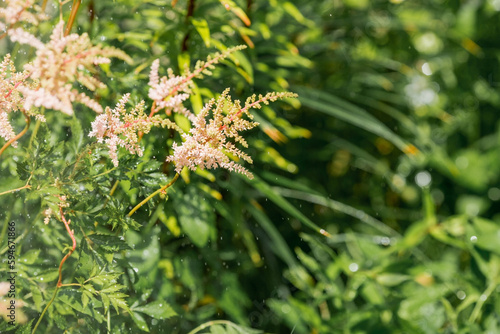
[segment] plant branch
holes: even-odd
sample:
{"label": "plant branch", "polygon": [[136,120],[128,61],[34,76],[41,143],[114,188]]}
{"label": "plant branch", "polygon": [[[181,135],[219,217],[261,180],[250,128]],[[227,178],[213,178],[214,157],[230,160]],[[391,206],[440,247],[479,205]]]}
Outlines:
{"label": "plant branch", "polygon": [[168,188],[175,183],[178,178],[180,174],[178,173],[176,173],[176,174],[174,177],[168,184],[161,188],[156,191],[150,195],[142,201],[131,210],[128,215],[129,217],[136,211],[151,199],[159,193],[164,191]]}
{"label": "plant branch", "polygon": [[59,278],[53,295],[50,301],[48,302],[40,316],[32,332],[34,334],[46,312],[55,299],[58,291],[61,287],[66,286],[75,285],[73,284],[62,284],[62,269],[63,265],[67,259],[73,253],[76,248],[76,240],[74,236],[74,231],[69,229],[69,224],[71,223],[71,219],[67,221],[65,217],[61,205],[60,208],[60,212],[61,218],[71,239],[73,243],[72,248],[64,257],[61,261],[59,267]]}
{"label": "plant branch", "polygon": [[68,36],[74,23],[77,13],[81,3],[81,0],[73,0],[73,3],[72,8],[64,34],[64,36]]}
{"label": "plant branch", "polygon": [[186,33],[182,42],[181,51],[184,52],[188,50],[188,42],[190,33],[188,24],[189,22],[190,17],[192,17],[194,13],[195,7],[195,0],[189,0],[188,5],[186,17],[186,26],[188,26],[188,29]]}
{"label": "plant branch", "polygon": [[0,196],[11,193],[19,191],[23,189],[29,189],[31,188],[31,184],[30,186],[29,183],[33,175],[31,174],[29,178],[24,186],[18,188],[5,191],[0,193]]}
{"label": "plant branch", "polygon": [[26,133],[30,125],[31,120],[27,114],[23,111],[24,117],[25,115],[26,124],[25,128],[17,135],[9,140],[4,145],[0,150],[0,157],[2,154],[12,143],[16,141]]}
{"label": "plant branch", "polygon": [[492,281],[482,295],[480,295],[472,312],[470,316],[469,321],[470,323],[474,323],[480,315],[480,312],[482,307],[486,301],[491,295],[495,290],[498,284],[499,283],[495,280]]}
{"label": "plant branch", "polygon": [[36,334],[35,333],[40,323],[49,307],[53,302],[55,299],[57,295],[57,293],[60,288],[61,287],[57,286],[51,299],[47,304],[41,314],[35,326],[32,331],[32,334]]}
{"label": "plant branch", "polygon": [[72,248],[61,261],[59,268],[59,277],[57,285],[59,287],[61,286],[62,278],[62,267],[64,263],[74,251],[76,247],[76,240],[74,236],[74,231],[69,229],[69,225],[71,222],[71,220],[67,221],[64,215],[62,208],[62,206],[60,206],[60,212],[61,218],[71,239],[73,243]]}

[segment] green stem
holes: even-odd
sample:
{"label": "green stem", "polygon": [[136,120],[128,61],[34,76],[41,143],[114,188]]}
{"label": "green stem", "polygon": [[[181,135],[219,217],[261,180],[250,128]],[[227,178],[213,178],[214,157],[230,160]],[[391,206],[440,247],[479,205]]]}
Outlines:
{"label": "green stem", "polygon": [[76,240],[74,236],[74,231],[70,230],[69,225],[72,220],[66,220],[61,205],[60,212],[61,218],[65,226],[67,231],[71,238],[73,243],[72,247],[68,253],[64,257],[61,261],[59,267],[59,278],[52,298],[49,302],[44,309],[37,322],[32,332],[34,334],[37,328],[44,316],[46,312],[55,299],[56,296],[59,289],[63,286],[62,281],[62,268],[65,262],[71,255],[74,251],[76,247]]}
{"label": "green stem", "polygon": [[8,190],[0,193],[0,196],[10,193],[19,191],[23,189],[30,188],[32,187],[28,184],[26,184],[26,185],[19,188]]}
{"label": "green stem", "polygon": [[107,327],[108,333],[111,333],[111,324],[110,315],[110,311],[108,308],[107,317]]}
{"label": "green stem", "polygon": [[498,284],[496,281],[492,281],[482,295],[479,298],[473,310],[469,319],[469,322],[474,323],[477,319],[479,317],[480,311],[483,305],[490,296],[494,291],[496,288]]}
{"label": "green stem", "polygon": [[32,187],[29,184],[30,181],[33,175],[32,173],[24,186],[18,188],[5,191],[0,193],[0,196],[10,193],[19,191],[23,189],[28,189]]}
{"label": "green stem", "polygon": [[61,288],[58,286],[56,286],[54,293],[51,299],[47,304],[40,316],[34,328],[33,329],[32,334],[34,334],[36,331],[38,327],[46,312],[55,299],[58,291]]}
{"label": "green stem", "polygon": [[[29,142],[28,149],[31,149],[33,141],[35,138],[39,129],[41,124],[41,120],[39,118],[36,122],[35,127],[33,131]],[[44,113],[44,107],[42,107],[41,112],[40,114],[43,115]]]}
{"label": "green stem", "polygon": [[129,217],[142,206],[159,193],[164,191],[172,185],[173,185],[178,178],[180,174],[178,172],[168,184],[161,188],[156,191],[150,195],[137,205],[130,211],[128,215]]}
{"label": "green stem", "polygon": [[119,184],[119,180],[116,180],[111,190],[110,189],[110,194],[108,195],[112,196],[113,196],[113,195],[117,188]]}

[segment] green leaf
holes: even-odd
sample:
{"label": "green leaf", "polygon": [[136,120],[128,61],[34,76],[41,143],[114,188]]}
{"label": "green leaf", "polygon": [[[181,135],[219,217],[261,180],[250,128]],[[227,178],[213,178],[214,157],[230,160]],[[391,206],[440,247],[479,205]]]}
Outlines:
{"label": "green leaf", "polygon": [[39,249],[32,249],[23,254],[23,255],[19,260],[19,262],[25,265],[31,265],[35,263],[38,258],[39,255],[41,250]]}
{"label": "green leaf", "polygon": [[308,218],[285,199],[277,192],[272,189],[269,185],[257,176],[255,174],[254,180],[250,181],[246,177],[242,177],[245,181],[258,190],[263,194],[270,200],[287,212],[287,213],[296,218],[309,227],[322,235],[322,229]]}
{"label": "green leaf", "polygon": [[125,298],[129,296],[123,293],[118,292],[110,294],[106,294],[118,314],[120,308],[128,312],[130,311],[125,299]]}
{"label": "green leaf", "polygon": [[137,312],[141,312],[146,314],[156,319],[167,319],[177,315],[175,311],[169,304],[164,301],[155,301],[146,305],[138,307],[133,308],[132,310]]}
{"label": "green leaf", "polygon": [[191,21],[193,25],[201,37],[207,48],[210,47],[210,30],[207,21],[204,19],[199,19],[191,18]]}
{"label": "green leaf", "polygon": [[29,322],[21,326],[16,330],[15,334],[31,334],[32,332],[32,327],[33,321],[36,319],[31,319]]}
{"label": "green leaf", "polygon": [[366,111],[346,101],[327,93],[304,87],[294,87],[298,94],[301,102],[306,106],[342,120],[352,124],[381,137],[391,142],[403,152],[412,155],[416,155],[419,151],[413,146],[397,135],[381,122]]}
{"label": "green leaf", "polygon": [[110,235],[98,234],[93,234],[88,236],[90,240],[100,247],[105,251],[114,253],[119,251],[132,249],[123,239],[121,239],[118,237]]}
{"label": "green leaf", "polygon": [[379,284],[392,287],[392,286],[396,286],[410,279],[411,279],[411,277],[407,275],[400,274],[394,273],[382,273],[376,276],[376,280]]}
{"label": "green leaf", "polygon": [[34,278],[36,281],[45,283],[47,282],[51,282],[59,278],[59,273],[57,269],[53,269],[55,270],[50,270],[44,271],[35,277]]}
{"label": "green leaf", "polygon": [[84,136],[80,120],[79,120],[75,117],[73,117],[70,122],[71,136],[71,140],[70,138],[69,144],[73,153],[75,156],[79,154],[81,150],[83,144],[83,140]]}
{"label": "green leaf", "polygon": [[261,210],[253,205],[247,205],[247,208],[252,215],[264,230],[272,242],[271,242],[270,246],[277,255],[291,267],[297,265],[297,262],[293,254],[287,244],[285,240],[281,235],[272,222]]}
{"label": "green leaf", "polygon": [[194,188],[190,187],[185,195],[177,199],[175,209],[178,215],[182,231],[187,235],[196,246],[200,247],[204,247],[208,241],[214,227],[215,221],[215,216],[210,205],[206,199],[200,196],[200,195]]}
{"label": "green leaf", "polygon": [[144,318],[140,313],[132,312],[131,311],[131,316],[134,322],[138,327],[140,329],[145,332],[149,332],[149,328]]}

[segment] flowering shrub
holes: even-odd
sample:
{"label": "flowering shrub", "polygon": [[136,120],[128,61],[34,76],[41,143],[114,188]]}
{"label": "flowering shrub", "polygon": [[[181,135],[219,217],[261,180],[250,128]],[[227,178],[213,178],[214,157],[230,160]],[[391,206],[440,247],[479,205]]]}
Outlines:
{"label": "flowering shrub", "polygon": [[[212,96],[199,111],[189,107],[189,99],[195,95],[200,96],[195,80],[212,75],[216,65],[244,49],[240,46],[225,49],[197,62],[191,71],[187,65],[180,76],[168,67],[166,76],[159,77],[163,70],[158,59],[152,60],[147,96],[123,91],[111,92],[105,83],[114,59],[132,65],[133,59],[116,47],[94,44],[88,34],[70,33],[79,4],[75,2],[67,22],[61,19],[55,24],[47,41],[37,35],[41,21],[51,19],[45,12],[45,4],[40,8],[31,1],[6,1],[0,12],[2,37],[9,40],[8,45],[28,48],[34,56],[23,64],[24,56],[6,54],[0,65],[0,135],[3,141],[0,156],[13,178],[6,179],[5,184],[14,186],[0,193],[4,198],[11,197],[15,203],[20,194],[25,202],[34,201],[39,213],[34,218],[33,228],[54,233],[48,243],[66,254],[60,261],[56,271],[40,259],[49,257],[52,263],[59,253],[44,250],[24,255],[27,260],[18,265],[22,299],[17,306],[25,306],[32,318],[18,317],[19,323],[9,323],[0,330],[25,323],[18,331],[49,332],[55,327],[75,329],[81,325],[94,332],[111,329],[111,309],[147,331],[147,325],[141,313],[149,314],[158,319],[166,319],[176,314],[173,308],[161,300],[145,303],[140,298],[131,305],[127,298],[135,271],[123,277],[123,272],[131,268],[127,262],[132,253],[129,228],[140,230],[144,226],[131,217],[143,206],[155,211],[155,195],[160,194],[164,198],[167,191],[181,175],[189,183],[189,170],[209,178],[206,169],[223,169],[241,174],[251,179],[254,175],[240,162],[252,163],[252,158],[238,147],[250,147],[241,133],[257,126],[250,111],[280,99],[293,98],[295,93],[277,92],[249,97],[244,104],[231,98],[227,89],[217,96]],[[164,146],[165,142],[148,136],[156,127],[163,130],[154,134],[160,138],[168,137],[166,150],[171,154],[158,161],[145,152],[145,147]],[[188,223],[181,221],[183,228],[197,246],[207,242],[197,237],[197,225],[207,222],[194,220]],[[114,196],[119,186],[137,191],[132,202],[124,202]],[[197,200],[196,193],[189,192],[187,198],[174,198],[180,211]],[[111,96],[121,96],[115,106],[103,104]],[[24,129],[16,133],[20,122],[19,113],[24,115]],[[210,209],[202,205],[200,211],[209,219]],[[228,322],[227,326],[239,331],[244,328]],[[176,231],[176,225],[167,219],[169,229]],[[69,130],[65,139],[61,126]],[[92,319],[79,321],[83,314]]]}

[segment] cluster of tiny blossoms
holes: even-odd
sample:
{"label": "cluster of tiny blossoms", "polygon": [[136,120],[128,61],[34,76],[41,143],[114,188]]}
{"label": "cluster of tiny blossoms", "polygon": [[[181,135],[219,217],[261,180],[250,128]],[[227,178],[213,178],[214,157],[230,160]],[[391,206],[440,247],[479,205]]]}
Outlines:
{"label": "cluster of tiny blossoms", "polygon": [[[229,95],[229,89],[226,89],[217,100],[213,99],[209,101],[195,118],[188,134],[182,134],[183,141],[182,145],[173,144],[173,155],[168,157],[167,161],[174,162],[178,173],[185,167],[194,170],[198,167],[202,169],[209,169],[222,168],[240,173],[252,179],[253,175],[245,168],[229,158],[229,155],[252,164],[252,158],[235,146],[236,142],[245,147],[249,147],[246,141],[239,133],[253,128],[259,124],[251,121],[253,117],[248,110],[252,108],[260,108],[262,103],[267,104],[278,99],[297,96],[292,93],[270,93],[264,96],[259,95],[258,99],[255,95],[248,98],[243,108],[239,100],[232,101]],[[246,116],[248,120],[242,117]]]}
{"label": "cluster of tiny blossoms", "polygon": [[[0,65],[0,88],[2,92],[0,99],[0,136],[7,141],[15,136],[7,114],[20,109],[25,115],[35,115],[40,107],[60,111],[69,115],[73,114],[73,103],[79,102],[100,114],[92,123],[92,129],[89,135],[108,147],[110,157],[114,165],[118,167],[118,148],[123,147],[131,154],[143,155],[143,150],[139,144],[142,134],[148,133],[154,125],[177,130],[181,135],[183,142],[173,144],[173,154],[165,160],[174,163],[177,173],[186,167],[192,170],[199,168],[204,169],[223,168],[253,177],[249,171],[235,161],[241,159],[252,164],[252,158],[235,145],[249,146],[239,132],[256,127],[249,110],[281,98],[294,97],[292,93],[273,93],[248,98],[243,108],[238,100],[233,101],[229,95],[229,89],[225,90],[218,99],[209,101],[197,116],[182,105],[189,97],[194,86],[193,79],[209,75],[216,64],[234,52],[245,48],[239,46],[211,56],[205,61],[198,61],[193,71],[186,68],[183,75],[175,75],[171,69],[167,69],[167,76],[159,77],[159,60],[153,61],[149,79],[149,97],[153,102],[150,115],[144,113],[145,102],[141,102],[128,112],[125,106],[131,97],[126,93],[113,109],[106,107],[105,112],[95,100],[73,88],[74,83],[78,82],[91,91],[106,87],[93,75],[96,65],[110,62],[109,57],[117,57],[129,62],[130,58],[120,50],[109,47],[93,46],[87,34],[64,36],[62,20],[56,25],[47,44],[20,28],[13,28],[17,22],[24,21],[36,24],[39,18],[26,10],[33,4],[32,0],[21,1],[7,0],[7,8],[0,10],[0,18],[4,18],[5,23],[0,24],[7,33],[12,41],[30,45],[37,50],[35,60],[25,66],[25,71],[21,73],[16,72],[8,55]],[[163,109],[168,117],[173,113],[180,113],[189,119],[192,125],[189,133],[184,133],[173,121],[154,114]]]}
{"label": "cluster of tiny blossoms", "polygon": [[109,57],[116,57],[131,63],[130,57],[120,50],[110,47],[93,46],[87,34],[64,36],[63,31],[64,22],[60,21],[55,27],[50,37],[49,42],[45,44],[32,35],[19,28],[12,28],[12,24],[22,19],[35,22],[36,16],[24,16],[20,14],[27,14],[26,8],[28,1],[21,8],[18,2],[10,1],[7,8],[2,8],[0,15],[6,20],[6,24],[12,23],[6,28],[11,40],[30,45],[36,49],[36,57],[33,62],[25,65],[23,72],[16,72],[9,54],[5,57],[0,66],[0,89],[2,94],[0,98],[0,137],[8,141],[15,136],[14,131],[9,119],[9,114],[16,111],[22,111],[26,117],[34,116],[43,121],[43,117],[40,113],[40,106],[47,109],[58,110],[69,115],[73,114],[73,104],[78,101],[98,113],[102,113],[103,109],[98,102],[73,87],[76,82],[93,91],[106,86],[94,77],[95,65],[111,62]]}
{"label": "cluster of tiny blossoms", "polygon": [[12,28],[18,22],[31,24],[35,26],[39,24],[40,21],[45,19],[48,17],[42,13],[40,6],[36,5],[34,0],[3,0],[2,2],[4,6],[0,7],[0,31],[6,31]]}
{"label": "cluster of tiny blossoms", "polygon": [[205,75],[212,75],[211,69],[214,69],[216,64],[227,57],[232,53],[244,49],[246,46],[238,46],[228,49],[222,53],[218,53],[208,57],[206,61],[198,61],[193,71],[186,68],[184,75],[175,75],[172,69],[167,69],[167,75],[160,78],[158,72],[160,64],[158,59],[153,62],[149,78],[149,85],[150,87],[148,97],[155,102],[155,108],[154,112],[164,109],[169,116],[172,112],[181,113],[193,122],[193,114],[186,109],[183,104],[190,96],[194,78],[201,79]]}
{"label": "cluster of tiny blossoms", "polygon": [[[248,170],[235,161],[241,159],[252,164],[252,158],[236,146],[236,143],[248,148],[246,140],[241,136],[239,132],[254,128],[258,123],[252,121],[252,115],[248,112],[252,108],[260,108],[262,104],[267,104],[281,98],[296,97],[294,93],[270,93],[264,96],[260,95],[249,97],[243,107],[238,99],[233,101],[229,95],[229,89],[225,90],[217,100],[213,99],[207,103],[197,116],[183,106],[183,102],[190,97],[193,78],[200,78],[204,75],[210,75],[214,65],[234,51],[240,50],[244,47],[236,47],[208,58],[206,62],[198,61],[194,71],[186,70],[186,76],[176,76],[171,69],[166,70],[169,75],[159,78],[159,60],[153,62],[149,78],[149,96],[154,102],[149,117],[143,113],[144,101],[129,113],[126,112],[125,105],[129,98],[127,93],[114,109],[107,108],[105,114],[99,115],[92,124],[92,130],[88,136],[97,138],[98,142],[105,143],[108,147],[110,156],[115,166],[118,166],[118,147],[124,147],[132,154],[142,155],[142,150],[139,145],[140,137],[137,133],[148,133],[153,126],[166,126],[180,132],[183,142],[179,144],[173,143],[173,154],[165,159],[169,162],[173,162],[178,173],[185,167],[193,170],[197,168],[206,169],[222,168],[240,173],[250,178],[254,177]],[[187,117],[191,122],[192,126],[189,133],[185,133],[174,123],[155,114],[164,108],[168,117],[175,111]]]}
{"label": "cluster of tiny blossoms", "polygon": [[131,111],[127,112],[125,106],[129,99],[131,94],[125,94],[113,110],[107,106],[104,113],[96,117],[92,124],[92,130],[89,134],[90,137],[95,137],[99,143],[105,143],[109,151],[109,155],[115,166],[118,166],[118,147],[123,147],[127,149],[130,154],[135,154],[142,156],[143,150],[139,145],[139,140],[138,133],[148,133],[153,126],[158,126],[172,128],[181,131],[175,124],[168,119],[162,119],[158,114],[150,117],[144,113],[144,101],[142,101],[134,107]]}
{"label": "cluster of tiny blossoms", "polygon": [[[17,89],[24,81],[28,75],[27,71],[21,72],[17,72],[13,62],[9,54],[8,53],[0,64],[0,136],[7,141],[16,136],[15,135],[14,131],[9,121],[9,114],[21,110],[23,102],[23,97]],[[35,115],[38,117],[44,117],[40,115]],[[15,141],[12,145],[16,146]]]}
{"label": "cluster of tiny blossoms", "polygon": [[63,30],[64,21],[60,21],[53,31],[48,43],[44,44],[37,40],[31,39],[27,43],[38,49],[33,63],[25,65],[25,69],[30,72],[31,79],[39,81],[39,86],[35,89],[20,85],[19,90],[25,97],[24,108],[28,110],[32,107],[44,107],[49,109],[58,110],[69,115],[73,115],[73,103],[78,102],[101,114],[103,109],[95,100],[73,88],[73,83],[78,82],[93,92],[98,88],[102,88],[106,86],[92,75],[95,71],[94,65],[97,65],[110,62],[109,57],[116,57],[131,62],[130,58],[120,50],[110,47],[93,46],[87,34],[71,34],[64,37]]}

